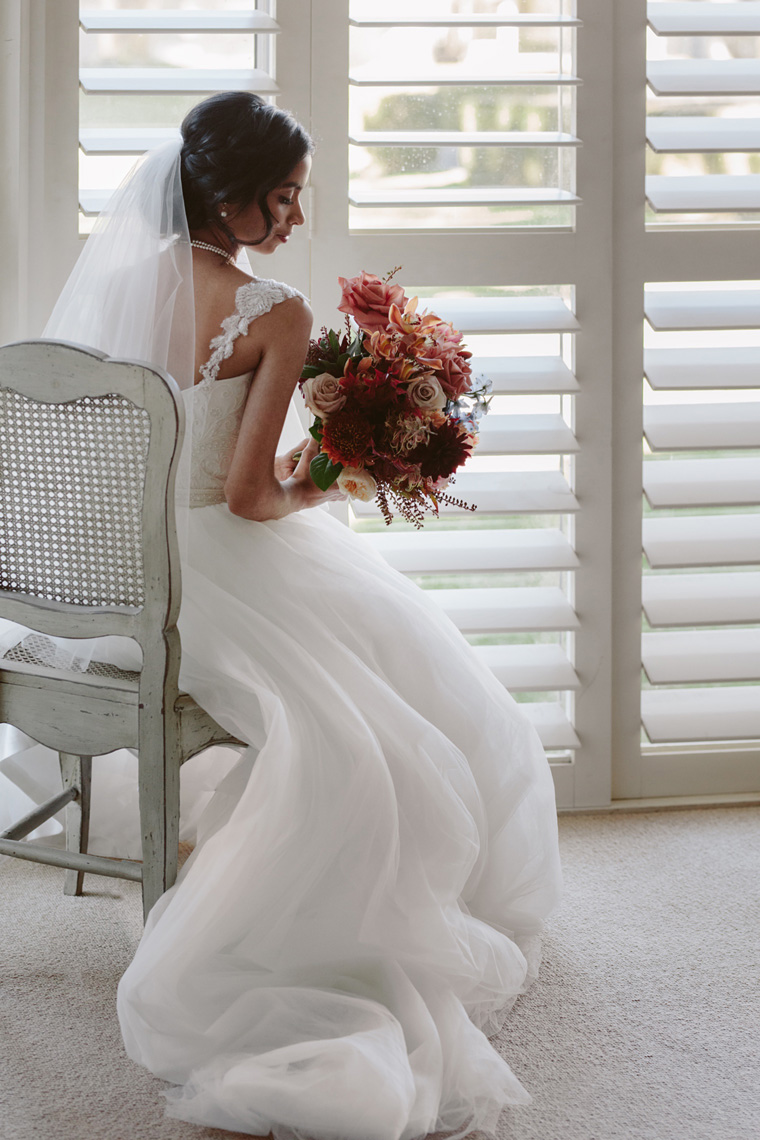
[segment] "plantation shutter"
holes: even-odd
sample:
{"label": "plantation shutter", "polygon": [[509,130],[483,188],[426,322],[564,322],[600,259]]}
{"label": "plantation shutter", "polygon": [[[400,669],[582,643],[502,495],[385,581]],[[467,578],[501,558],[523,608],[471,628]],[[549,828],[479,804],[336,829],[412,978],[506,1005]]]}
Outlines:
{"label": "plantation shutter", "polygon": [[[446,507],[419,532],[402,523],[386,529],[374,504],[354,503],[344,517],[396,567],[429,590],[533,721],[548,752],[561,804],[606,803],[610,793],[610,573],[610,289],[603,283],[610,242],[610,207],[599,171],[609,168],[609,12],[601,5],[590,29],[563,0],[455,0],[372,3],[329,0],[312,9],[310,120],[318,144],[313,180],[310,294],[318,325],[339,326],[337,278],[365,270],[382,275],[399,264],[398,282],[462,331],[474,356],[474,373],[492,378],[494,397],[475,455],[450,490],[478,510]],[[285,4],[278,5],[283,55],[295,30]]]}
{"label": "plantation shutter", "polygon": [[[741,741],[760,737],[760,574],[747,568],[760,562],[760,291],[757,284],[708,281],[647,288],[644,307],[652,346],[645,349],[644,486],[646,501],[643,541],[648,567],[642,585],[645,628],[641,643],[646,688],[642,695],[642,718],[650,743]],[[660,173],[647,176],[647,197],[655,214],[689,214],[693,225],[759,222],[760,211],[760,163],[760,112],[759,3],[649,3],[647,20],[651,31],[647,73],[650,89],[680,113],[647,116],[647,139],[655,154],[680,155],[687,152],[721,173]]]}
{"label": "plantation shutter", "polygon": [[[742,114],[748,96],[760,96],[760,60],[755,49],[760,30],[760,4],[753,0],[730,3],[688,0],[678,3],[650,2],[647,6],[647,20],[650,31],[646,78],[651,92],[666,106],[664,112],[646,117],[646,139],[654,154],[714,155],[721,173],[650,173],[646,180],[646,195],[651,208],[658,216],[682,214],[717,214],[747,217],[750,212],[760,212],[760,175],[755,164],[740,161],[742,173],[723,173],[735,164],[725,161],[730,156],[760,151],[760,119]],[[707,160],[702,167],[709,171],[712,164]]]}
{"label": "plantation shutter", "polygon": [[478,511],[446,510],[421,531],[385,526],[369,506],[342,515],[397,567],[431,592],[535,722],[547,748],[561,807],[590,806],[650,797],[740,795],[760,789],[760,269],[760,11],[756,1],[649,3],[644,0],[322,0],[208,0],[202,8],[176,1],[9,0],[1,16],[7,61],[0,84],[0,151],[5,169],[19,169],[0,215],[0,233],[8,269],[0,285],[6,339],[38,334],[100,204],[141,150],[174,132],[185,111],[209,91],[243,84],[293,110],[314,132],[317,148],[305,230],[272,260],[253,255],[253,272],[290,281],[310,296],[317,326],[338,324],[336,277],[403,266],[398,277],[410,292],[461,328],[475,355],[475,373],[492,377],[495,395],[478,451],[452,489]]}
{"label": "plantation shutter", "polygon": [[176,0],[161,0],[162,8],[129,0],[130,7],[81,0],[79,20],[81,31],[79,82],[81,92],[79,122],[80,170],[79,203],[83,217],[97,216],[136,156],[177,135],[177,123],[195,102],[217,91],[247,89],[269,98],[279,92],[274,76],[274,38],[280,29],[267,3],[217,4],[206,9],[189,9]]}
{"label": "plantation shutter", "polygon": [[[644,318],[642,430],[643,549],[641,663],[641,742],[619,767],[618,794],[647,796],[754,792],[760,783],[760,434],[760,283],[758,271],[760,202],[760,3],[652,2],[646,6],[645,67],[647,86],[645,133],[648,146],[645,182],[647,235],[644,250],[630,256],[627,296],[632,307],[639,288]],[[628,28],[619,30],[631,39],[636,17],[627,11]],[[631,226],[620,245],[632,252],[634,236]],[[623,697],[633,728],[633,698]]]}
{"label": "plantation shutter", "polygon": [[[393,565],[430,586],[431,596],[474,643],[478,653],[513,695],[545,694],[545,699],[523,701],[524,708],[550,751],[574,750],[579,743],[568,702],[562,697],[579,687],[567,634],[580,626],[570,599],[568,576],[579,565],[569,537],[569,516],[578,510],[569,467],[560,461],[577,453],[577,441],[561,410],[510,414],[508,409],[526,398],[530,407],[557,406],[577,389],[577,381],[559,353],[555,356],[475,356],[474,371],[492,378],[496,409],[484,418],[477,456],[490,459],[487,470],[465,470],[452,486],[454,494],[478,507],[470,517],[465,510],[443,506],[441,525],[429,522],[423,532],[374,530],[366,536]],[[569,340],[579,324],[563,300],[553,296],[478,298],[475,303],[433,295],[429,301],[434,310],[465,333],[472,344],[474,336],[487,335],[507,351],[526,334],[548,340]],[[377,515],[373,504],[354,504],[359,522]]]}

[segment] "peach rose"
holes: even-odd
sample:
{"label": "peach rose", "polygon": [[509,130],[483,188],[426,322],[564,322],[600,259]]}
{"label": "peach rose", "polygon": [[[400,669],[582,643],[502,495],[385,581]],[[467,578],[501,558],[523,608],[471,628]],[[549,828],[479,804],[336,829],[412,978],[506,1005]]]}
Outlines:
{"label": "peach rose", "polygon": [[302,386],[302,390],[306,406],[317,416],[324,420],[331,414],[337,411],[345,404],[346,398],[339,379],[328,373],[323,373],[305,381]]}
{"label": "peach rose", "polygon": [[369,502],[374,498],[377,491],[377,483],[371,474],[364,469],[355,467],[344,467],[338,476],[337,482],[340,489],[351,498],[365,502]]}
{"label": "peach rose", "polygon": [[408,393],[411,400],[417,407],[442,409],[447,402],[447,398],[438,380],[431,373],[418,377],[409,384]]}
{"label": "peach rose", "polygon": [[338,278],[342,291],[342,300],[337,309],[352,316],[359,327],[370,333],[387,328],[391,305],[405,306],[406,298],[403,289],[400,285],[384,282],[378,276],[364,272],[350,279]]}

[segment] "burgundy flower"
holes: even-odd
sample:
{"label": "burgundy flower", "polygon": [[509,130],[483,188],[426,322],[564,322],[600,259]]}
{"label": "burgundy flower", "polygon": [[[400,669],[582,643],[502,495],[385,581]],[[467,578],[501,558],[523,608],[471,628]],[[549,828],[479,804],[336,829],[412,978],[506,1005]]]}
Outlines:
{"label": "burgundy flower", "polygon": [[[351,358],[346,364],[342,381],[342,388],[356,408],[366,409],[369,415],[376,410],[384,415],[388,408],[396,405],[405,398],[405,387],[396,375],[383,369],[358,365]],[[363,365],[368,358],[363,358],[359,365]]]}
{"label": "burgundy flower", "polygon": [[476,440],[461,423],[454,421],[446,420],[430,434],[430,439],[408,458],[418,461],[420,465],[422,476],[435,479],[446,478],[465,462],[470,455]]}

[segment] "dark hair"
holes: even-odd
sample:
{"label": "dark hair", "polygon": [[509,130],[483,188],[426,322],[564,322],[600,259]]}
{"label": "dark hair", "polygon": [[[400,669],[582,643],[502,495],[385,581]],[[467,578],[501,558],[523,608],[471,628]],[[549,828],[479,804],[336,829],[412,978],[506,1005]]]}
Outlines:
{"label": "dark hair", "polygon": [[223,201],[244,207],[256,202],[260,208],[267,226],[267,232],[254,246],[267,239],[272,230],[273,219],[267,205],[267,195],[283,182],[290,171],[315,149],[309,135],[290,113],[266,102],[252,92],[232,91],[213,95],[195,106],[182,122],[181,181],[189,227],[191,231],[212,223],[232,240],[235,236],[218,213]]}

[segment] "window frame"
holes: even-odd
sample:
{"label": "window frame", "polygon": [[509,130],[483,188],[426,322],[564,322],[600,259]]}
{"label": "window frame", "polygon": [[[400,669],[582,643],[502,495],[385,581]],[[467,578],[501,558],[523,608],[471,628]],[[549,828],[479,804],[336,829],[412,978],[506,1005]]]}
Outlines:
{"label": "window frame", "polygon": [[[544,232],[503,229],[441,232],[349,232],[346,192],[348,178],[347,127],[348,0],[268,0],[282,30],[275,43],[278,104],[289,108],[313,132],[318,146],[313,183],[307,196],[308,233],[279,253],[276,273],[311,296],[316,326],[335,321],[336,276],[403,263],[405,279],[467,286],[572,284],[581,331],[575,334],[574,370],[580,382],[573,427],[582,447],[576,458],[574,490],[581,507],[573,522],[572,540],[580,561],[571,600],[582,624],[575,638],[575,667],[582,685],[575,698],[575,726],[582,743],[570,760],[551,765],[561,808],[590,808],[659,797],[739,797],[760,791],[760,751],[757,746],[641,746],[641,596],[643,304],[645,282],[703,280],[708,265],[710,280],[756,280],[760,275],[760,228],[645,230],[646,0],[577,0],[577,69],[582,81],[577,91],[577,192],[580,198],[574,229]],[[0,235],[6,267],[0,278],[2,340],[38,335],[82,245],[77,232],[78,10],[77,0],[7,0],[0,15],[4,64],[0,86],[0,160],[5,188],[0,206]],[[254,271],[270,277],[273,265],[254,257]]]}

